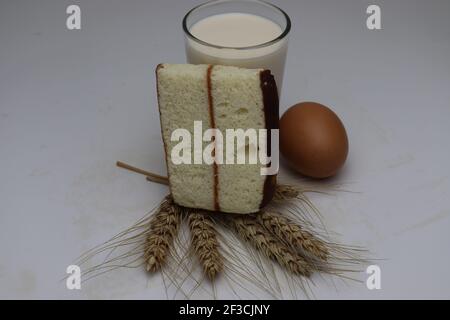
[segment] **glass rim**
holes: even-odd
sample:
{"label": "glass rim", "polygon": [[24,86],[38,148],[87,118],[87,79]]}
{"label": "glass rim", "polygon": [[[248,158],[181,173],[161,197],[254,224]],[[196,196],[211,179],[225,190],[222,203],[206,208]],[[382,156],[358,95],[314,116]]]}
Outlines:
{"label": "glass rim", "polygon": [[269,41],[256,45],[241,47],[233,47],[216,45],[202,40],[196,37],[192,34],[187,26],[187,20],[192,13],[197,10],[205,6],[212,4],[216,2],[229,2],[234,0],[211,0],[196,6],[187,12],[183,19],[182,24],[183,29],[185,34],[191,39],[203,45],[219,49],[226,49],[243,50],[256,49],[266,47],[276,43],[284,39],[289,33],[291,29],[291,22],[290,18],[287,13],[277,6],[271,3],[265,1],[259,0],[244,0],[247,2],[252,2],[267,5],[280,12],[284,17],[286,21],[286,25],[282,33],[277,37]]}

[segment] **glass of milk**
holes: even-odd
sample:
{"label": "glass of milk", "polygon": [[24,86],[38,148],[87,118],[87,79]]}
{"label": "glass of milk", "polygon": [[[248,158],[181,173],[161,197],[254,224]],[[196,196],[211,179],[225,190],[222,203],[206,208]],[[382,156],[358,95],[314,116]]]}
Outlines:
{"label": "glass of milk", "polygon": [[266,2],[257,0],[214,0],[198,6],[187,13],[183,20],[183,27],[185,34],[185,41],[187,62],[194,64],[208,64],[231,65],[249,68],[263,68],[271,70],[276,80],[279,93],[281,91],[284,69],[288,45],[288,38],[291,27],[290,17],[279,8]]}

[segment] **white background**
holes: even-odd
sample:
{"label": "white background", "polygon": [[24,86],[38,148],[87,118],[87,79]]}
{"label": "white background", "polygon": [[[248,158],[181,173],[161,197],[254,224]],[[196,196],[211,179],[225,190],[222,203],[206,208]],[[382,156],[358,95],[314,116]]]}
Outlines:
{"label": "white background", "polygon": [[[165,187],[145,182],[143,177],[115,168],[115,160],[121,160],[164,175],[165,170],[155,92],[154,67],[161,62],[181,63],[185,61],[181,18],[197,1],[105,1],[1,1],[0,6],[0,298],[165,298],[164,289],[156,279],[153,286],[142,269],[124,270],[87,283],[80,291],[68,291],[60,280],[67,266],[83,251],[105,240],[134,222],[158,203],[167,192]],[[346,183],[346,188],[356,192],[312,197],[321,210],[328,228],[341,233],[343,242],[363,245],[382,260],[382,290],[369,292],[363,284],[338,285],[338,291],[318,278],[314,292],[318,298],[450,298],[450,55],[450,0],[395,0],[387,1],[335,0],[274,1],[290,14],[293,24],[280,111],[297,102],[311,100],[333,107],[346,126],[350,141],[350,154],[344,170],[329,182]],[[365,10],[369,4],[379,4],[382,9],[382,31],[367,31]],[[82,12],[82,31],[68,31],[65,25],[67,5],[80,4]]]}

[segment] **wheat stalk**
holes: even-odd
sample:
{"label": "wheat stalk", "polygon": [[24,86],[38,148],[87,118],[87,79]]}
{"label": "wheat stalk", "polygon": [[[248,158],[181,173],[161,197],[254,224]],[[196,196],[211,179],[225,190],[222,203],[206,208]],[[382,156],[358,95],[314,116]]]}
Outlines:
{"label": "wheat stalk", "polygon": [[313,256],[325,261],[328,259],[329,251],[325,243],[306,230],[303,230],[301,226],[297,224],[288,218],[278,213],[266,211],[262,211],[256,216],[262,225],[273,234],[294,247],[302,249]]}
{"label": "wheat stalk", "polygon": [[191,244],[202,266],[205,273],[209,278],[210,280],[214,280],[217,274],[223,270],[223,257],[219,251],[220,246],[217,237],[216,230],[214,226],[214,222],[210,216],[204,213],[201,213],[197,211],[190,211],[188,214],[188,222],[191,234]]}
{"label": "wheat stalk", "polygon": [[150,272],[154,272],[160,270],[166,259],[178,231],[180,223],[180,214],[177,206],[173,202],[171,197],[167,196],[161,204],[157,211],[149,222],[149,232],[145,244],[145,249],[144,258],[147,264],[146,269]]}
{"label": "wheat stalk", "polygon": [[240,217],[236,216],[230,219],[238,234],[245,240],[254,245],[257,249],[261,251],[269,258],[276,261],[294,274],[299,274],[308,277],[311,275],[311,268],[305,260],[300,256],[271,234],[260,224],[255,216],[250,215]]}

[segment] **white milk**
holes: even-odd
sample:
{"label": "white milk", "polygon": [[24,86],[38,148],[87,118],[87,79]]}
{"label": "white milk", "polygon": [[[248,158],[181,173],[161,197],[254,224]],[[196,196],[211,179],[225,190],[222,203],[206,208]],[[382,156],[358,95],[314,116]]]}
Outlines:
{"label": "white milk", "polygon": [[249,68],[261,68],[270,69],[275,77],[279,92],[281,89],[285,62],[287,50],[287,37],[273,44],[259,48],[247,49],[245,47],[255,46],[266,43],[277,38],[283,31],[279,25],[268,19],[256,15],[240,13],[225,13],[211,16],[197,22],[190,28],[191,34],[203,41],[213,45],[224,47],[231,47],[234,49],[224,48],[218,48],[211,46],[204,45],[188,37],[186,39],[186,51],[188,63],[197,64],[210,64],[231,65]]}

